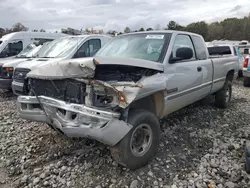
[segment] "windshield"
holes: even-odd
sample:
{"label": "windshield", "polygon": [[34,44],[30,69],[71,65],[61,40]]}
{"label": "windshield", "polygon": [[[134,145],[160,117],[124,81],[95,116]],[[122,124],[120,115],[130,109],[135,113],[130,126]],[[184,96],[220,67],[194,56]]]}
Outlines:
{"label": "windshield", "polygon": [[42,45],[40,45],[34,48],[29,52],[27,53],[26,57],[30,58],[31,57],[36,57],[37,54],[40,49],[41,49]]}
{"label": "windshield", "polygon": [[138,34],[126,35],[118,37],[115,38],[110,41],[102,48],[97,52],[96,56],[111,57],[132,58],[147,60],[152,61],[159,62],[163,51],[163,47],[166,40],[168,34],[150,34],[144,33],[146,34]]}
{"label": "windshield", "polygon": [[53,41],[47,48],[43,50],[43,52],[38,54],[38,57],[43,58],[59,58],[64,57],[70,53],[73,50],[78,46],[83,39],[84,38],[74,37],[68,37],[66,38],[61,38]]}
{"label": "windshield", "polygon": [[0,41],[0,45],[2,42],[4,41]]}
{"label": "windshield", "polygon": [[24,58],[28,56],[26,55],[31,52],[36,46],[33,44],[29,44],[26,48],[19,53],[16,57],[20,58]]}

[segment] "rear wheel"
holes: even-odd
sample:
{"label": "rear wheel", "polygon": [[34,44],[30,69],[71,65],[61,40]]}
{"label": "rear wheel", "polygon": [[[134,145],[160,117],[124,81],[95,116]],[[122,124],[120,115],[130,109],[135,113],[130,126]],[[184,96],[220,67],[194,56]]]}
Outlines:
{"label": "rear wheel", "polygon": [[244,77],[244,80],[243,85],[246,87],[250,87],[250,78],[248,77]]}
{"label": "rear wheel", "polygon": [[145,110],[137,109],[131,109],[129,115],[128,119],[128,123],[132,125],[133,127],[127,135],[115,146],[111,148],[111,153],[117,162],[126,167],[130,169],[137,169],[149,163],[151,159],[155,156],[159,142],[160,134],[160,125],[158,120],[156,116],[152,113]]}
{"label": "rear wheel", "polygon": [[224,108],[228,107],[229,103],[230,103],[232,94],[232,82],[230,80],[226,80],[226,82],[224,84],[223,88],[217,92],[216,92],[215,96],[215,100],[216,106],[220,108]]}
{"label": "rear wheel", "polygon": [[248,142],[247,141],[245,148],[245,168],[247,173],[250,174],[250,143]]}
{"label": "rear wheel", "polygon": [[239,78],[243,77],[243,71],[241,70],[238,71],[238,76]]}

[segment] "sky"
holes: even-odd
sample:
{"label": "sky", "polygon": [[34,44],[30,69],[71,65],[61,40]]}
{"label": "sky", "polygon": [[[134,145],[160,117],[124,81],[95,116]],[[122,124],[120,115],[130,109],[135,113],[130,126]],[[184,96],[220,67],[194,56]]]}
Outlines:
{"label": "sky", "polygon": [[192,22],[201,21],[205,21],[209,23],[215,21],[219,21],[229,17],[239,17],[248,16],[249,12],[250,2],[249,0],[0,0],[0,27],[5,28],[10,28],[15,23],[20,22],[27,27],[31,29],[60,30],[60,29],[69,27],[77,29],[82,29],[89,28],[109,30],[123,31],[126,26],[130,27],[132,30],[136,30],[142,27],[147,28],[165,28],[169,21],[173,20],[182,25],[186,25]]}

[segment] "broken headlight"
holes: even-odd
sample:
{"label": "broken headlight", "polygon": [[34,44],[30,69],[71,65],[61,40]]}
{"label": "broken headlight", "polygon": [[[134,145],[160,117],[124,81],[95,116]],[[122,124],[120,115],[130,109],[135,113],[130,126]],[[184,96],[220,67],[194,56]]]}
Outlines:
{"label": "broken headlight", "polygon": [[113,89],[98,85],[99,86],[94,86],[92,90],[92,105],[96,107],[114,107],[118,105],[119,103],[117,95],[117,91],[116,93]]}

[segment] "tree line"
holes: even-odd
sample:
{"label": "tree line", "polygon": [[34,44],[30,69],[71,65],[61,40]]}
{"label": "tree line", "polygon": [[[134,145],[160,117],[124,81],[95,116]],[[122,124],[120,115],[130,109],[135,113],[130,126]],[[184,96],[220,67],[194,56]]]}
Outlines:
{"label": "tree line", "polygon": [[[174,21],[170,21],[167,26],[162,29],[169,30],[178,30],[192,32],[202,35],[206,41],[219,40],[246,40],[250,41],[250,13],[248,17],[240,18],[229,18],[225,19],[222,21],[218,22],[214,22],[209,24],[204,21],[195,22],[191,23],[186,26],[181,25]],[[3,35],[13,32],[22,31],[26,31],[29,29],[20,23],[15,23],[12,28],[8,29],[8,28],[5,29],[0,27],[0,37]],[[118,32],[114,30],[110,30],[106,33],[115,35],[116,34],[120,35],[120,34],[133,32],[146,31],[159,30],[160,28],[155,29],[151,28],[144,28],[142,27],[137,30],[132,30],[128,27],[126,27],[123,32]],[[32,30],[36,32],[38,31],[43,32],[45,32],[44,28],[39,30]],[[86,29],[85,32],[90,30]]]}
{"label": "tree line", "polygon": [[[4,35],[14,32],[24,31],[28,31],[30,29],[26,27],[21,23],[19,22],[15,24],[10,28],[2,28],[0,25],[0,38]],[[43,29],[41,29],[39,30],[36,29],[31,31],[35,32],[39,32],[37,31],[42,32],[47,32]]]}
{"label": "tree line", "polygon": [[[229,18],[225,19],[222,21],[218,22],[214,22],[209,24],[204,21],[195,22],[191,23],[186,26],[181,25],[174,21],[170,21],[167,26],[162,29],[167,30],[178,30],[182,31],[193,32],[202,35],[206,41],[219,40],[246,40],[250,41],[250,14],[248,17],[240,18]],[[126,27],[123,33],[121,32],[117,32],[113,30],[111,30],[107,33],[111,34],[118,33],[118,35],[120,34],[134,32],[143,31],[148,31],[155,30],[152,28],[141,28],[138,30],[133,31],[128,27]]]}

